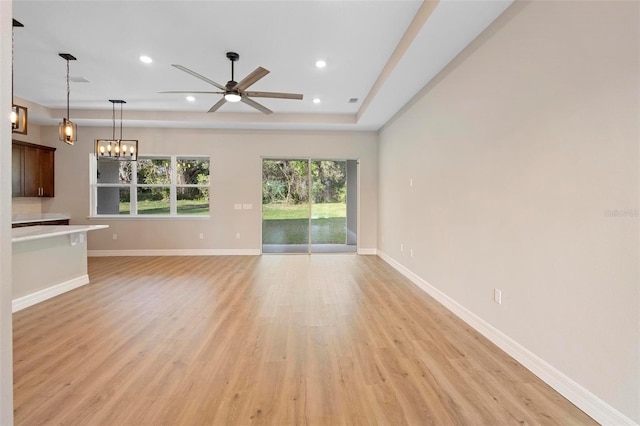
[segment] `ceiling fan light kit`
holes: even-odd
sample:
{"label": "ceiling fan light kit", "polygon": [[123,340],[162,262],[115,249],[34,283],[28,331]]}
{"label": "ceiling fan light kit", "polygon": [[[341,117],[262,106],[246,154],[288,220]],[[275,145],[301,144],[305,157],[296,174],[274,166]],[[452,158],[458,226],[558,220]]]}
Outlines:
{"label": "ceiling fan light kit", "polygon": [[239,82],[236,82],[234,78],[234,62],[239,61],[239,54],[235,52],[227,52],[226,57],[231,61],[231,79],[224,86],[181,65],[176,64],[172,64],[172,66],[197,78],[219,89],[219,91],[164,91],[158,93],[172,93],[191,94],[195,93],[208,94],[220,94],[224,96],[207,111],[209,112],[215,112],[227,102],[242,102],[266,114],[270,114],[274,112],[251,98],[255,97],[302,100],[304,95],[290,93],[272,92],[246,91],[249,87],[267,75],[269,71],[262,67],[259,67]]}
{"label": "ceiling fan light kit", "polygon": [[224,95],[224,99],[229,102],[237,102],[241,101],[241,95],[240,95],[236,93],[227,93]]}

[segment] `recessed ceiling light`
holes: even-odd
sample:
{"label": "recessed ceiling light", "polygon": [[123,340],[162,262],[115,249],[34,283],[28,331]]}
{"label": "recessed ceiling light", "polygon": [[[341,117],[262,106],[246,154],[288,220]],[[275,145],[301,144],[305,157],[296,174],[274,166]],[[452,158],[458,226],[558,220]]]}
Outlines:
{"label": "recessed ceiling light", "polygon": [[313,101],[313,103],[318,104],[322,101],[318,98],[314,98]]}
{"label": "recessed ceiling light", "polygon": [[153,60],[148,56],[142,55],[144,56],[140,56],[139,58],[141,62],[148,64],[153,62]]}
{"label": "recessed ceiling light", "polygon": [[193,96],[188,96],[187,95],[186,100],[190,102],[194,102],[195,101],[195,97]]}
{"label": "recessed ceiling light", "polygon": [[315,62],[315,66],[318,68],[322,68],[326,67],[327,64],[325,60],[320,59]]}

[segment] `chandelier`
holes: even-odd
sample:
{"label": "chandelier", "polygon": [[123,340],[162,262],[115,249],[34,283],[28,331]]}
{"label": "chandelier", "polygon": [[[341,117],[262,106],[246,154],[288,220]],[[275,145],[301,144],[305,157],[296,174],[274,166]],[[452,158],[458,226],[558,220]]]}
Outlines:
{"label": "chandelier", "polygon": [[[95,145],[95,154],[98,159],[109,159],[123,161],[137,161],[138,157],[138,140],[123,140],[122,121],[124,100],[109,100],[112,104],[112,139],[97,139]],[[116,130],[115,105],[120,104],[120,134],[116,140]]]}

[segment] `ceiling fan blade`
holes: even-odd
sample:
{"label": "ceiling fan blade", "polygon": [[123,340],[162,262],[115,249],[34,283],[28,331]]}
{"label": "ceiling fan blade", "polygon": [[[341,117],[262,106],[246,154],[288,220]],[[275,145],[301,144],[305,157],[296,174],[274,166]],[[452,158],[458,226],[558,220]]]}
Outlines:
{"label": "ceiling fan blade", "polygon": [[160,91],[156,93],[171,94],[223,94],[226,92],[216,91]]}
{"label": "ceiling fan blade", "polygon": [[214,112],[216,111],[223,105],[227,102],[225,98],[223,96],[219,101],[208,110],[208,112]]}
{"label": "ceiling fan blade", "polygon": [[293,99],[302,100],[304,95],[300,94],[286,93],[278,92],[264,92],[252,91],[248,91],[244,93],[250,97],[276,98],[283,99]]}
{"label": "ceiling fan blade", "polygon": [[266,114],[270,114],[274,112],[255,101],[245,96],[242,96],[241,101],[248,105],[249,105],[258,110]]}
{"label": "ceiling fan blade", "polygon": [[262,67],[258,67],[258,68],[248,75],[237,84],[234,88],[234,90],[244,91],[250,86],[265,76],[270,72]]}
{"label": "ceiling fan blade", "polygon": [[226,88],[218,83],[214,82],[214,81],[195,72],[183,66],[176,64],[172,64],[172,66],[191,75],[204,81],[222,90],[226,90]]}

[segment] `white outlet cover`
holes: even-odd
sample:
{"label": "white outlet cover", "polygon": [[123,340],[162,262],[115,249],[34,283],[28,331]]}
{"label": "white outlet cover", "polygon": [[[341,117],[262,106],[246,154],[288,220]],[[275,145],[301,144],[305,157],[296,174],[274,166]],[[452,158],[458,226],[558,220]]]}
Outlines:
{"label": "white outlet cover", "polygon": [[494,302],[498,304],[500,304],[502,303],[502,299],[501,290],[496,288],[495,290],[494,288]]}
{"label": "white outlet cover", "polygon": [[252,204],[248,203],[250,204],[243,204],[242,207],[244,210],[251,210],[253,208]]}
{"label": "white outlet cover", "polygon": [[241,210],[242,208],[242,204],[234,204],[234,209],[237,210]]}

